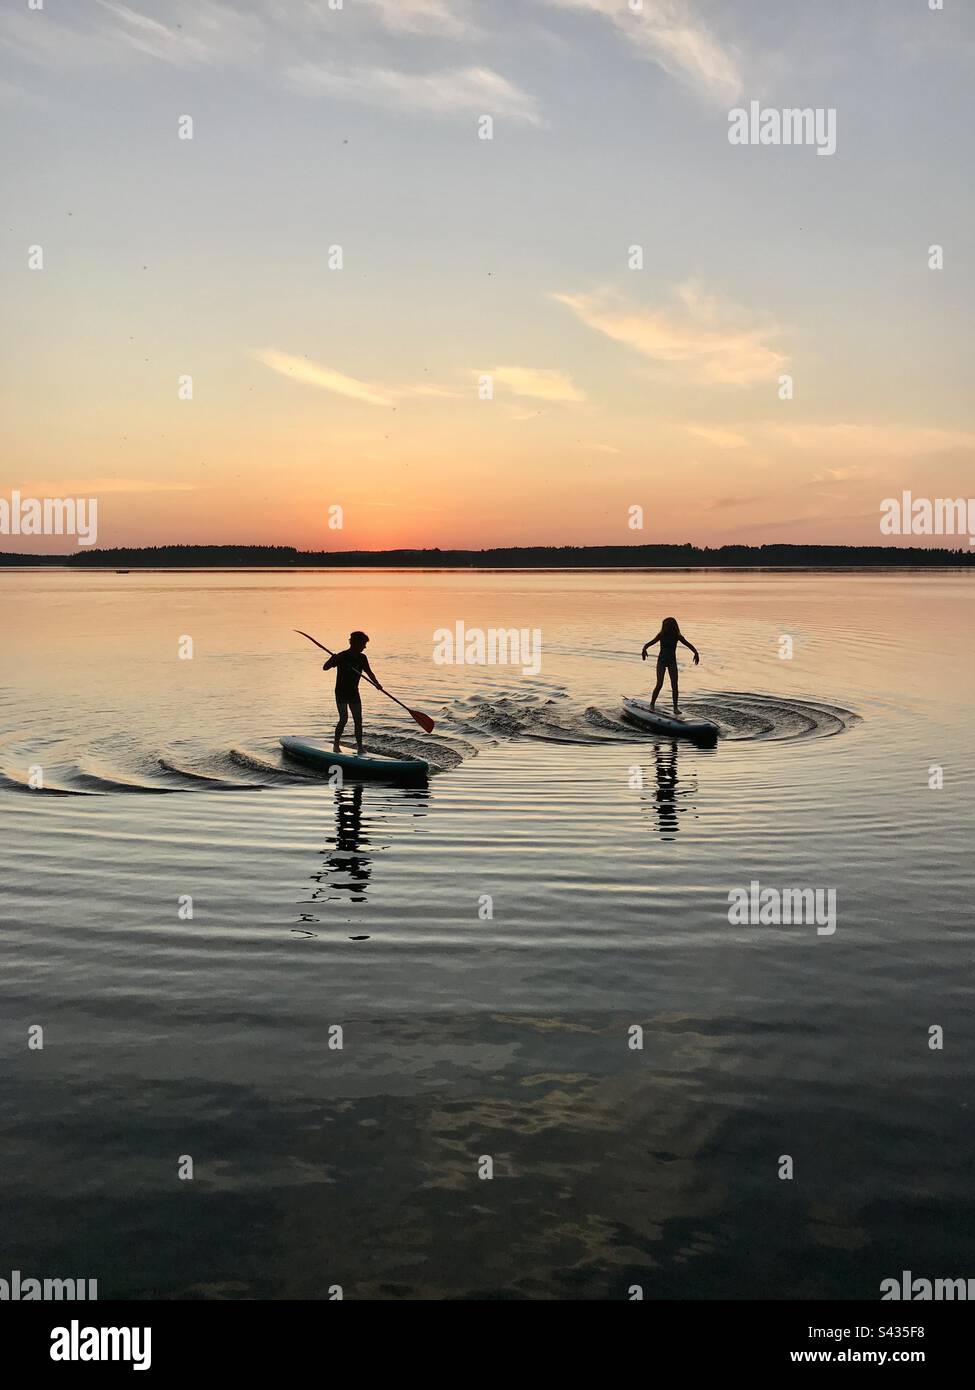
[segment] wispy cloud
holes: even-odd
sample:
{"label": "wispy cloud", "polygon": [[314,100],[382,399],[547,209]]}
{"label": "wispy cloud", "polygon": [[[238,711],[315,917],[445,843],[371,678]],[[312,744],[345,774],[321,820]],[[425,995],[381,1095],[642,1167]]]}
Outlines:
{"label": "wispy cloud", "polygon": [[487,373],[494,381],[518,396],[559,403],[579,403],[585,401],[586,397],[565,374],[556,370],[514,366],[497,366],[489,369]]}
{"label": "wispy cloud", "polygon": [[209,61],[207,47],[190,35],[186,35],[121,3],[116,3],[112,0],[96,0],[100,7],[118,21],[117,34],[129,45],[139,51],[168,62]]}
{"label": "wispy cloud", "polygon": [[42,11],[16,13],[9,5],[0,15],[0,49],[9,57],[49,71],[63,72],[102,68],[115,69],[132,62],[134,52],[172,66],[214,65],[241,62],[260,54],[267,31],[263,16],[212,0],[168,0],[165,23],[120,0],[97,0],[96,4],[61,6],[65,19],[56,18],[53,5]]}
{"label": "wispy cloud", "polygon": [[418,383],[390,389],[390,393],[398,398],[418,398],[457,399],[461,396],[460,392],[439,385],[428,383]]}
{"label": "wispy cloud", "polygon": [[[953,451],[975,451],[975,432],[896,423],[888,424],[835,422],[829,424],[809,423],[768,425],[768,435],[796,450],[814,450],[818,455],[855,454],[861,456],[871,454],[905,456]],[[832,482],[848,481],[861,475],[856,467],[837,468],[833,467],[817,476],[813,481]]]}
{"label": "wispy cloud", "polygon": [[570,308],[583,323],[652,360],[669,365],[678,374],[691,381],[718,384],[748,385],[769,380],[786,365],[788,358],[768,345],[767,339],[776,335],[779,329],[768,323],[756,326],[748,322],[750,316],[742,309],[705,294],[697,284],[691,281],[674,291],[680,307],[661,309],[629,306],[619,295],[604,293],[589,295],[555,294],[554,299]]}
{"label": "wispy cloud", "polygon": [[307,358],[281,352],[273,347],[254,351],[249,355],[270,369],[295,381],[369,404],[388,407],[407,399],[459,399],[462,393],[433,382],[419,382],[396,386],[364,382]]}
{"label": "wispy cloud", "polygon": [[734,449],[747,446],[748,441],[743,435],[727,430],[702,426],[687,426],[687,432],[699,438],[717,448],[726,449]]}
{"label": "wispy cloud", "polygon": [[386,68],[364,67],[346,69],[308,62],[288,67],[286,76],[293,86],[310,95],[322,95],[369,105],[438,114],[462,112],[493,115],[534,125],[541,124],[535,99],[489,68],[474,67],[417,73]]}
{"label": "wispy cloud", "polygon": [[254,358],[272,370],[295,381],[349,398],[378,406],[391,406],[394,402],[390,395],[373,386],[303,357],[296,357],[270,348],[256,351],[252,354]]}
{"label": "wispy cloud", "polygon": [[165,24],[118,0],[96,0],[100,7],[116,20],[112,36],[129,47],[161,61],[177,65],[200,63],[224,63],[255,54],[262,45],[263,22],[257,14],[213,0],[178,0],[167,7],[171,23]]}
{"label": "wispy cloud", "polygon": [[764,499],[754,496],[732,496],[730,497],[717,498],[704,503],[705,510],[717,510],[732,509],[759,501]]}
{"label": "wispy cloud", "polygon": [[603,16],[641,54],[671,75],[687,81],[698,90],[722,103],[733,102],[743,89],[743,79],[737,54],[714,36],[692,0],[643,0],[641,9],[634,11],[622,0],[544,0],[548,5],[565,10],[586,11]]}
{"label": "wispy cloud", "polygon": [[372,7],[378,11],[381,22],[389,29],[395,32],[426,34],[459,39],[473,37],[477,31],[471,19],[468,5],[458,5],[455,0],[369,0]]}
{"label": "wispy cloud", "polygon": [[787,451],[790,457],[814,454],[814,460],[801,459],[805,466],[813,466],[816,470],[806,479],[806,486],[841,488],[870,483],[892,462],[909,461],[919,456],[953,452],[975,452],[975,432],[896,422],[885,423],[813,422],[783,423],[765,418],[747,423],[748,437],[739,432],[737,422],[717,425],[684,425],[686,432],[720,448],[736,448],[749,445],[766,461]]}
{"label": "wispy cloud", "polygon": [[[759,533],[763,535],[770,531],[786,530],[823,522],[835,527],[837,517],[833,514],[820,512],[807,515],[780,520],[765,519],[752,522],[739,521],[735,523],[735,534]],[[877,513],[872,513],[870,518],[875,519]],[[846,516],[845,520],[855,520]]]}
{"label": "wispy cloud", "polygon": [[860,482],[875,476],[875,470],[866,469],[859,465],[846,466],[825,468],[813,476],[809,485],[827,485],[844,484],[852,482]]}
{"label": "wispy cloud", "polygon": [[[344,14],[329,8],[323,0],[247,0],[246,4],[222,0],[95,0],[95,4],[48,5],[43,13],[28,14],[23,0],[18,14],[9,4],[0,13],[0,48],[50,70],[80,69],[95,66],[116,66],[136,53],[172,66],[262,64],[274,69],[304,60],[325,48],[331,56],[337,41],[374,46],[377,28],[395,39],[416,36],[462,41],[479,37],[469,0],[369,0],[347,4]],[[55,18],[54,10],[62,11],[64,18]]]}

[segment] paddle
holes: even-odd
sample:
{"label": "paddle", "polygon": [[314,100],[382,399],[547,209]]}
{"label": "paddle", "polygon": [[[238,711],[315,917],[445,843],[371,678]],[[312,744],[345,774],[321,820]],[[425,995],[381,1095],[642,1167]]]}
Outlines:
{"label": "paddle", "polygon": [[[424,713],[410,708],[387,691],[368,676],[366,677],[375,687],[409,713],[418,725],[427,733],[432,733],[435,727],[435,722],[431,717]],[[305,637],[321,649],[325,651],[332,657],[336,654],[305,632],[295,629],[296,633]]]}

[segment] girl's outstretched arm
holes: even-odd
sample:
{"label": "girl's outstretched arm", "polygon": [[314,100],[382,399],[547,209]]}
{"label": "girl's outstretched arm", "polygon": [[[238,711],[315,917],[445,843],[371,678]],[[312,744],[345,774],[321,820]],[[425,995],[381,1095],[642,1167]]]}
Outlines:
{"label": "girl's outstretched arm", "polygon": [[647,658],[648,649],[657,643],[660,639],[662,632],[658,631],[658,633],[654,638],[649,640],[643,647],[641,655],[641,659],[645,661]]}
{"label": "girl's outstretched arm", "polygon": [[695,665],[699,664],[700,657],[697,649],[681,634],[678,640],[693,653]]}

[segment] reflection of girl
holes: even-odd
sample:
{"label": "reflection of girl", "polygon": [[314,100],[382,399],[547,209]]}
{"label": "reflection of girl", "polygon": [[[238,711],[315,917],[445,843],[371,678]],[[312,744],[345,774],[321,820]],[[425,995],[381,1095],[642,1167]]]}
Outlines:
{"label": "reflection of girl", "polygon": [[660,630],[656,636],[645,644],[642,650],[642,659],[647,661],[647,654],[650,647],[659,642],[660,646],[657,661],[656,684],[651,697],[651,709],[655,708],[655,704],[663,684],[665,675],[669,673],[671,682],[674,712],[675,717],[679,716],[678,699],[678,670],[676,652],[678,641],[692,651],[695,665],[699,663],[700,658],[697,649],[682,636],[676,618],[668,617],[663,620]]}

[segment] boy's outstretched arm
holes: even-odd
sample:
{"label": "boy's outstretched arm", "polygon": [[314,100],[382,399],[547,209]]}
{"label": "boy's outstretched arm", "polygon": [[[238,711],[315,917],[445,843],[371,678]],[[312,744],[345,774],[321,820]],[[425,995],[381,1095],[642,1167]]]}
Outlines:
{"label": "boy's outstretched arm", "polygon": [[382,686],[369,664],[368,660],[363,654],[362,659],[362,671],[367,677],[378,689],[383,690]]}
{"label": "boy's outstretched arm", "polygon": [[647,651],[660,640],[662,633],[658,631],[658,633],[654,638],[649,640],[643,647],[641,655],[641,659],[645,661],[647,658]]}

